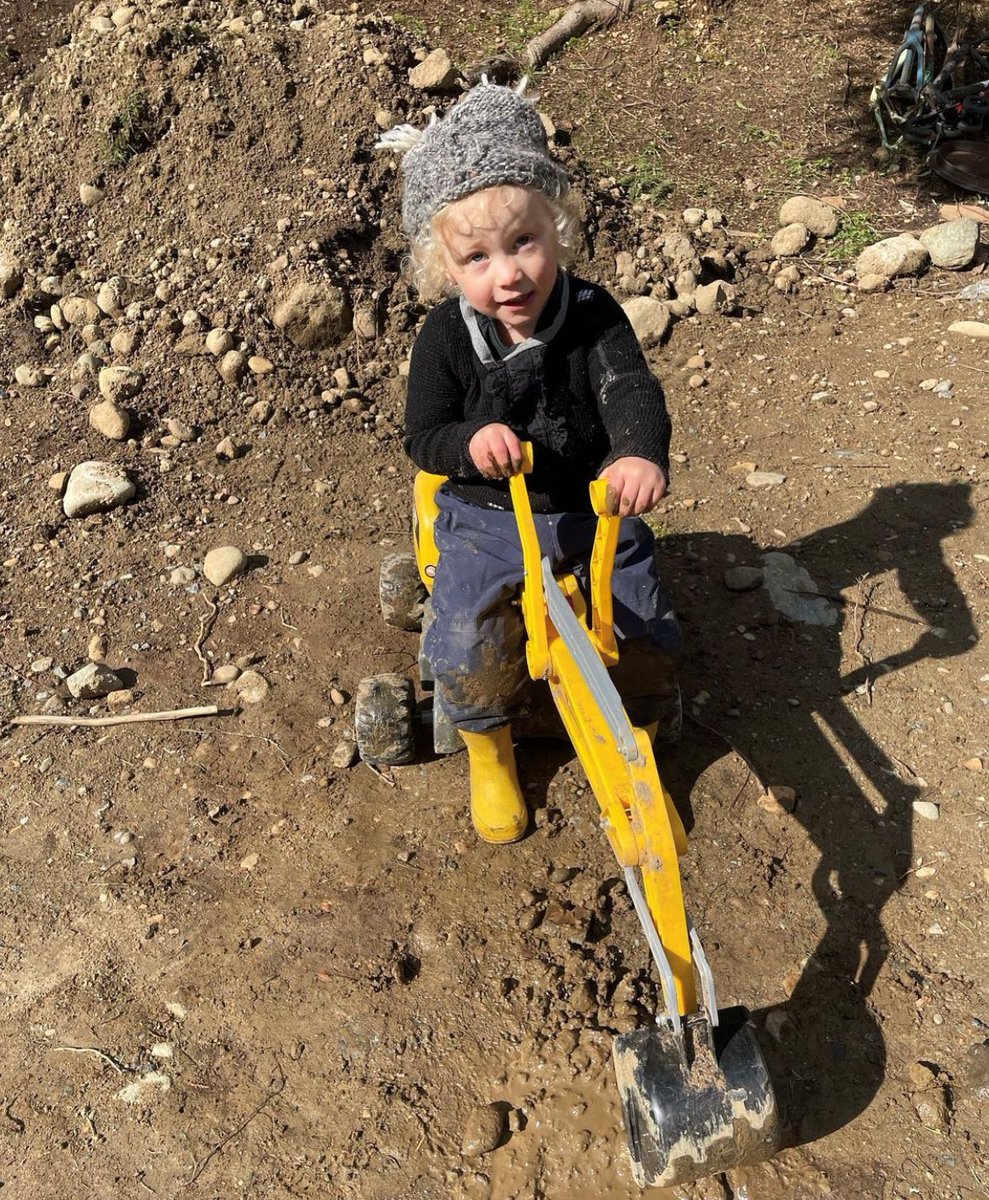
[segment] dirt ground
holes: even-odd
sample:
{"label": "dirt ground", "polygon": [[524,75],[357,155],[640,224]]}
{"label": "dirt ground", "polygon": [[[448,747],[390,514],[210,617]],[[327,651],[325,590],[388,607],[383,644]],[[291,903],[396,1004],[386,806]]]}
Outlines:
{"label": "dirt ground", "polygon": [[[462,68],[510,49],[546,20],[549,4],[438,5],[423,19],[396,5],[149,3],[33,7],[0,0],[9,51],[0,71],[1,261],[17,261],[24,280],[0,305],[0,1015],[0,1191],[20,1197],[325,1197],[343,1200],[622,1200],[634,1197],[609,1056],[613,1034],[649,1022],[658,993],[638,926],[578,763],[563,744],[522,743],[519,766],[534,818],[528,838],[510,849],[478,845],[469,824],[462,755],[384,771],[332,765],[350,740],[357,682],[381,670],[415,674],[416,639],[378,620],[377,564],[408,541],[411,468],[401,449],[402,367],[424,311],[402,276],[394,166],[372,151],[377,113],[421,123],[430,102],[406,82],[415,47],[444,47]],[[954,319],[986,320],[987,305],[955,298],[984,271],[933,271],[868,296],[843,275],[854,238],[803,255],[796,289],[779,292],[759,248],[774,231],[780,201],[800,190],[841,199],[850,229],[922,230],[955,195],[910,163],[877,165],[867,95],[909,19],[909,4],[682,1],[675,20],[644,3],[627,20],[569,46],[536,81],[587,212],[579,269],[618,293],[615,256],[626,250],[660,278],[663,238],[690,204],[724,211],[728,226],[710,235],[740,296],[733,316],[684,316],[648,357],[666,387],[675,430],[672,495],[655,515],[661,565],[684,626],[685,739],[660,768],[691,832],[682,868],[688,905],[711,959],[721,1002],[751,1007],[783,1107],[788,1145],[773,1162],[672,1191],[686,1200],[961,1199],[989,1196],[986,788],[989,658],[980,637],[988,603],[986,343],[946,333]],[[97,636],[143,713],[217,702],[216,718],[92,729],[10,726],[27,712],[107,715],[106,701],[65,700],[63,681]],[[283,287],[300,277],[325,279],[347,292],[359,329],[319,352],[297,348],[271,320]],[[729,591],[725,570],[785,551],[808,571],[833,623],[813,626],[783,617],[765,589]],[[138,485],[134,501],[105,514],[68,519],[49,478],[88,458],[123,464]],[[111,442],[87,422],[98,391],[84,354],[141,370],[129,439]],[[50,309],[119,276],[130,302],[77,328]],[[504,1144],[478,1158],[460,1150],[471,1111],[489,1103],[509,1113]],[[202,338],[219,327],[268,364],[224,384]],[[260,672],[270,690],[256,705],[202,681],[225,664]],[[200,573],[206,551],[228,543],[250,555],[247,573],[216,589]],[[761,783],[795,789],[792,813],[760,806]],[[753,489],[752,471],[780,472],[783,483]],[[15,382],[27,364],[40,387]]]}

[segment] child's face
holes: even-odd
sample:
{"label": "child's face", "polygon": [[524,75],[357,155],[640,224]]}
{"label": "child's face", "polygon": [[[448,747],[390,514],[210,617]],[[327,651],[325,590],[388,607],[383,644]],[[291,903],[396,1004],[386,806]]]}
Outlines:
{"label": "child's face", "polygon": [[504,342],[519,343],[532,335],[556,282],[560,253],[557,231],[544,197],[519,187],[497,187],[483,190],[449,206],[440,220],[438,231],[443,242],[446,277],[461,290],[470,306],[493,319]]}

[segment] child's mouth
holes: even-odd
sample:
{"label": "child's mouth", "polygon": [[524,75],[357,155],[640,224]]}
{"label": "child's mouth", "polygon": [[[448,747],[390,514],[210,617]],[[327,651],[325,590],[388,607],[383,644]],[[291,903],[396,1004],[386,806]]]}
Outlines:
{"label": "child's mouth", "polygon": [[523,296],[513,298],[502,302],[502,307],[509,308],[521,308],[525,306],[530,299],[532,294],[530,293]]}

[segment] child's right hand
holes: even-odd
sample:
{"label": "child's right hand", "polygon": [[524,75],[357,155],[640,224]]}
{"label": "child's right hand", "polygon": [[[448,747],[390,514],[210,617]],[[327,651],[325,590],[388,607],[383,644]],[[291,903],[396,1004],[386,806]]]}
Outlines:
{"label": "child's right hand", "polygon": [[505,424],[493,423],[483,427],[470,439],[468,450],[473,463],[484,476],[491,479],[506,478],[519,473],[522,467],[522,452],[520,438]]}

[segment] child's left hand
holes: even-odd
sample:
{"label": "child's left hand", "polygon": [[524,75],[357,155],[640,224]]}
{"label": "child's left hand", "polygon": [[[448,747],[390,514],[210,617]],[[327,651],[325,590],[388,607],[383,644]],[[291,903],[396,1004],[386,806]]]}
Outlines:
{"label": "child's left hand", "polygon": [[668,477],[661,467],[647,459],[631,456],[615,460],[599,476],[608,481],[615,497],[615,513],[624,517],[644,514],[652,510],[668,492]]}

